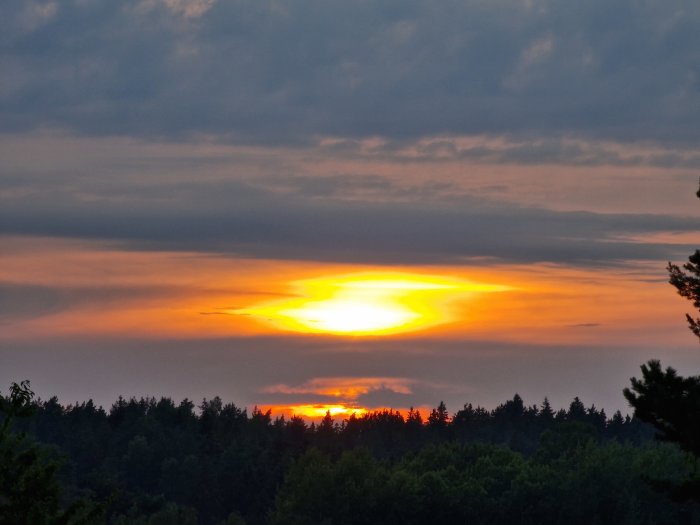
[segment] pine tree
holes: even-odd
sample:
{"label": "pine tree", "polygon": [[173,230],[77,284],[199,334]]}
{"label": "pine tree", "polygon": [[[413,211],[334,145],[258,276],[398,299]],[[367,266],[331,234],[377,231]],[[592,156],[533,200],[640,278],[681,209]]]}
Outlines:
{"label": "pine tree", "polygon": [[[669,262],[667,269],[670,277],[669,281],[677,290],[681,296],[691,301],[696,309],[700,310],[700,250],[696,250],[689,258],[689,262],[685,263],[681,269],[679,266]],[[700,340],[700,318],[685,314],[690,329]]]}
{"label": "pine tree", "polygon": [[[696,309],[700,311],[700,250],[696,250],[693,254],[689,256],[688,262],[684,264],[682,268],[670,262],[668,264],[667,269],[669,273],[669,281],[677,290],[681,296],[691,301]],[[700,318],[686,314],[686,318],[690,329],[700,340]],[[700,199],[700,189],[696,194]]]}
{"label": "pine tree", "polygon": [[[675,369],[669,367],[663,370],[658,360],[652,360],[641,367],[642,379],[631,378],[631,388],[625,388],[623,394],[633,408],[635,417],[652,425],[657,430],[657,437],[661,440],[676,443],[684,450],[700,459],[700,376],[683,377],[678,375]],[[681,296],[691,301],[696,309],[700,309],[700,249],[689,257],[689,262],[683,265],[683,269],[671,263],[668,264],[669,280]],[[700,477],[694,477],[679,483],[655,482],[657,487],[667,492],[676,499],[700,501]],[[686,313],[689,329],[700,339],[700,319]],[[700,191],[696,194],[700,197]]]}
{"label": "pine tree", "polygon": [[446,427],[449,419],[449,414],[446,407],[445,403],[441,400],[437,408],[431,410],[431,412],[428,418],[428,425],[429,427],[441,429]]}
{"label": "pine tree", "polygon": [[554,412],[549,401],[547,397],[545,397],[538,415],[544,420],[549,421],[553,420],[554,416]]}

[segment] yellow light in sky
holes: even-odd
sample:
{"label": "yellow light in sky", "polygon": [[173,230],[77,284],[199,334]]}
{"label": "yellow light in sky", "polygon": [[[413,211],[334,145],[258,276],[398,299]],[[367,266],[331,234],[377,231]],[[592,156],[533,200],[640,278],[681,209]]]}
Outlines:
{"label": "yellow light in sky", "polygon": [[322,418],[329,412],[332,417],[341,416],[349,416],[354,413],[357,416],[361,416],[367,413],[367,409],[358,407],[347,406],[342,404],[318,404],[316,405],[298,405],[282,407],[270,407],[275,412],[289,412],[290,414],[309,418]]}
{"label": "yellow light in sky", "polygon": [[230,311],[234,313],[253,316],[281,329],[309,333],[327,333],[343,335],[385,335],[422,329],[452,321],[455,317],[453,305],[456,300],[477,292],[507,291],[507,286],[477,283],[441,276],[401,273],[361,273],[304,280],[292,283],[298,292],[295,297],[266,303],[248,308]]}

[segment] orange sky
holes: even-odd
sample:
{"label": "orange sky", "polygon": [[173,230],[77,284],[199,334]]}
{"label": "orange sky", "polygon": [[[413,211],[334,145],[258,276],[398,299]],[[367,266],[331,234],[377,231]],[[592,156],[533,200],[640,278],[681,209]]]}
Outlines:
{"label": "orange sky", "polygon": [[[607,408],[628,408],[620,393],[645,360],[656,357],[688,374],[700,372],[698,345],[684,324],[690,306],[667,283],[666,262],[683,262],[700,243],[697,183],[700,172],[700,92],[697,88],[698,9],[672,10],[657,1],[609,6],[590,2],[564,3],[552,10],[546,1],[395,3],[326,1],[312,17],[301,2],[147,1],[109,2],[4,2],[0,115],[0,386],[28,377],[39,394],[110,403],[118,395],[220,396],[246,406],[396,408],[435,406],[442,399],[454,410],[466,401],[493,407],[517,392],[530,404],[549,396],[555,408],[577,397]],[[406,282],[431,281],[424,289],[356,285],[369,274]]]}
{"label": "orange sky", "polygon": [[[280,325],[233,312],[271,302],[299,300],[297,281],[388,270],[384,267],[238,258],[202,253],[127,251],[112,243],[7,236],[2,239],[6,249],[0,257],[0,279],[17,286],[50,287],[55,294],[37,307],[39,313],[6,319],[0,336],[6,345],[24,341],[70,341],[76,338],[115,340],[126,337],[147,340],[190,340],[300,336]],[[637,263],[618,268],[584,269],[548,264],[469,266],[394,267],[391,271],[502,286],[504,290],[456,295],[450,304],[451,320],[417,332],[359,336],[323,335],[330,338],[352,340],[358,360],[363,360],[363,344],[387,340],[408,342],[417,337],[437,347],[449,341],[479,341],[502,345],[537,344],[552,346],[599,345],[686,346],[689,342],[682,323],[686,305],[668,288],[663,269],[656,264]],[[413,377],[390,375],[360,377],[340,374],[267,384],[264,376],[252,397],[261,408],[273,408],[274,414],[318,416],[330,408],[338,418],[384,406],[363,404],[362,398],[383,391],[412,401],[417,382],[425,388],[444,388],[421,377],[420,368]],[[387,404],[387,408],[406,410],[408,405]],[[417,401],[410,403],[427,411],[430,405]],[[300,334],[311,341],[324,334]],[[324,359],[333,360],[333,350]]]}
{"label": "orange sky", "polygon": [[[5,237],[2,244],[9,249],[1,255],[1,279],[12,283],[50,286],[61,290],[67,302],[58,310],[33,319],[12,321],[11,330],[3,330],[2,338],[53,337],[80,334],[117,336],[126,332],[146,337],[217,337],[284,333],[285,328],[236,311],[299,297],[295,281],[387,271],[386,267],[249,259],[219,256],[215,254],[123,251],[110,244],[15,237]],[[635,266],[586,270],[548,264],[469,266],[392,267],[392,271],[413,275],[435,276],[503,287],[503,291],[456,293],[451,308],[455,319],[427,328],[423,336],[439,338],[464,337],[513,341],[580,342],[603,337],[610,341],[621,337],[627,342],[646,341],[656,336],[659,342],[682,341],[685,334],[675,328],[686,307],[666,285],[664,271],[655,264],[640,263]],[[109,294],[123,287],[124,293]],[[101,290],[104,296],[90,298]]]}

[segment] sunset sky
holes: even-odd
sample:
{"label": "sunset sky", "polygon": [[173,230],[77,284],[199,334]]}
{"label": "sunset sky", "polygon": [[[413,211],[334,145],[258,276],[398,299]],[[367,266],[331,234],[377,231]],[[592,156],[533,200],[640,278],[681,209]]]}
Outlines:
{"label": "sunset sky", "polygon": [[700,169],[700,6],[696,0],[663,2],[613,1],[562,2],[531,0],[458,1],[76,0],[55,1],[3,0],[0,15],[0,389],[27,377],[42,398],[55,394],[65,403],[93,399],[106,407],[121,394],[202,398],[217,395],[238,405],[273,407],[277,413],[338,414],[380,408],[432,407],[443,399],[453,413],[466,402],[492,407],[519,392],[527,404],[539,404],[546,395],[559,408],[578,395],[588,405],[629,412],[621,393],[642,362],[655,357],[687,374],[700,372],[700,347],[685,325],[684,313],[692,308],[667,284],[666,262],[683,262],[700,243],[700,203],[695,195]]}

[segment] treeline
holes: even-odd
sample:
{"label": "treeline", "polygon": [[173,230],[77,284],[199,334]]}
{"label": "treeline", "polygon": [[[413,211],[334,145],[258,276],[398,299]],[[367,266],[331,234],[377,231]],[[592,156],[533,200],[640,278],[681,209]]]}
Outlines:
{"label": "treeline", "polygon": [[99,502],[108,523],[229,523],[539,523],[700,523],[700,513],[696,505],[674,503],[650,487],[649,479],[679,479],[691,472],[691,461],[674,446],[656,444],[649,426],[616,412],[611,418],[575,398],[567,410],[554,411],[546,400],[541,406],[525,406],[519,395],[492,410],[467,405],[450,416],[443,402],[424,420],[414,409],[405,417],[393,410],[381,410],[335,422],[329,415],[317,424],[307,424],[302,418],[273,418],[270,412],[248,411],[215,397],[196,406],[189,399],[176,404],[171,398],[119,399],[107,412],[90,401],[63,407],[56,398],[34,402],[34,416],[16,421],[15,428],[52,447],[53,457],[64,457],[60,477],[66,506],[77,499]]}

